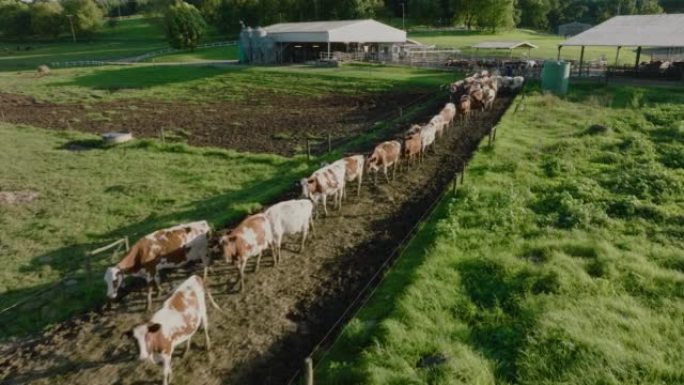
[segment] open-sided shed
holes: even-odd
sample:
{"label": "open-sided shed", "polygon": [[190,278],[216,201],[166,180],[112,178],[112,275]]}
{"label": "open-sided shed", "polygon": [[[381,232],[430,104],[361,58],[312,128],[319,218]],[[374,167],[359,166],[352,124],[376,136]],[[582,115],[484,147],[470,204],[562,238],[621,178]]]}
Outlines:
{"label": "open-sided shed", "polygon": [[509,51],[511,56],[512,56],[514,49],[522,48],[528,50],[528,56],[529,56],[531,49],[535,49],[539,47],[533,44],[526,41],[484,41],[479,43],[472,46],[478,53],[480,49],[487,50],[504,50]]}
{"label": "open-sided shed", "polygon": [[616,56],[616,65],[618,61],[621,47],[637,47],[635,67],[635,71],[638,71],[642,47],[684,47],[684,14],[662,14],[658,15],[640,15],[616,16],[588,30],[568,39],[558,46],[558,60],[563,46],[581,46],[579,70],[581,75],[584,56],[584,50],[586,46],[612,46],[617,47]]}

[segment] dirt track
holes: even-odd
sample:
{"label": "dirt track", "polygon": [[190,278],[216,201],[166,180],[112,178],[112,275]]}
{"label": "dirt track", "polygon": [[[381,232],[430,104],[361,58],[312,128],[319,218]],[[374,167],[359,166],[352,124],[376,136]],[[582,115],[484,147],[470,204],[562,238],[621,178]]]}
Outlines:
{"label": "dirt track", "polygon": [[288,156],[305,151],[305,137],[325,137],[330,133],[336,142],[358,135],[388,112],[397,112],[398,108],[426,94],[418,92],[386,93],[375,95],[339,95],[322,97],[296,96],[269,93],[251,94],[246,101],[232,101],[197,104],[136,100],[94,103],[89,105],[40,103],[28,96],[0,92],[0,109],[3,121],[59,130],[71,129],[99,134],[112,131],[131,132],[137,137],[159,137],[162,127],[168,140],[181,140],[193,145],[208,145],[250,152],[272,153]]}
{"label": "dirt track", "polygon": [[[330,217],[318,219],[314,238],[303,255],[286,252],[280,265],[273,268],[267,255],[258,274],[248,273],[245,290],[242,294],[226,293],[225,279],[234,279],[236,271],[221,262],[215,264],[209,283],[216,299],[229,315],[223,315],[210,309],[212,352],[207,354],[201,332],[195,336],[191,353],[181,359],[181,348],[173,362],[174,384],[284,384],[300,366],[302,361],[334,322],[398,242],[445,187],[461,164],[457,159],[470,156],[478,143],[498,120],[509,104],[511,99],[501,98],[496,101],[493,111],[475,114],[469,125],[452,128],[448,136],[438,142],[437,154],[429,155],[424,163],[415,169],[400,173],[392,183],[373,186],[367,180],[359,198],[350,193],[341,212],[333,211]],[[135,346],[119,335],[144,319],[144,294],[132,292],[113,310],[91,313],[64,324],[47,333],[37,342],[29,343],[0,358],[0,382],[10,384],[151,384],[161,382],[161,370],[149,364],[136,362]],[[180,272],[168,277],[177,283],[186,277],[187,273]],[[296,248],[296,241],[285,245],[286,249]]]}

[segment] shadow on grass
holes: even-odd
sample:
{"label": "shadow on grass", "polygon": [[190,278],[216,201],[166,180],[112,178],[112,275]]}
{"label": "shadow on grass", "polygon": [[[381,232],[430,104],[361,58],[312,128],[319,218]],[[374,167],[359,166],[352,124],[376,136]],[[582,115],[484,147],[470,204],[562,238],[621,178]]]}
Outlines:
{"label": "shadow on grass", "polygon": [[[85,75],[77,77],[71,81],[63,83],[55,83],[53,87],[76,86],[100,90],[107,90],[113,92],[125,89],[142,89],[192,81],[221,75],[226,73],[226,69],[214,66],[196,66],[172,65],[170,66],[142,66],[128,67],[112,70],[95,71]],[[239,71],[241,67],[234,67],[231,71]]]}

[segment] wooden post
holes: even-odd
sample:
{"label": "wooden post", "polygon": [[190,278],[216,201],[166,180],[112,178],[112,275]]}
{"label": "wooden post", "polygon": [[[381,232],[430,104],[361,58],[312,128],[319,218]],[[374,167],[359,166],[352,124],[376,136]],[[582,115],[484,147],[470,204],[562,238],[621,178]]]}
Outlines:
{"label": "wooden post", "polygon": [[459,173],[455,173],[453,178],[452,181],[452,194],[454,194],[456,193],[456,189],[459,175],[457,174]]}
{"label": "wooden post", "polygon": [[639,71],[639,65],[642,48],[640,45],[637,49],[637,52],[635,64],[635,72],[638,73]]}
{"label": "wooden post", "polygon": [[464,178],[466,173],[467,162],[464,162],[463,165],[463,169],[461,175],[461,184],[465,183],[464,182]]}
{"label": "wooden post", "polygon": [[163,144],[165,144],[165,134],[164,129],[162,126],[160,129],[160,138]]}
{"label": "wooden post", "polygon": [[328,145],[328,152],[329,154],[332,150],[332,140],[331,135],[329,132],[327,137]]}
{"label": "wooden post", "polygon": [[493,128],[492,128],[489,133],[488,138],[488,146],[490,146],[491,147],[493,139]]}
{"label": "wooden post", "polygon": [[307,160],[309,161],[311,160],[311,156],[310,139],[308,138],[306,138],[306,144],[307,156]]}
{"label": "wooden post", "polygon": [[492,129],[493,133],[493,142],[495,142],[496,138],[496,127],[495,125]]}
{"label": "wooden post", "polygon": [[399,117],[402,117],[403,115],[403,108],[401,107],[399,107]]}
{"label": "wooden post", "polygon": [[580,60],[579,63],[579,71],[578,76],[581,77],[582,75],[583,63],[585,48],[585,46],[581,46]]}
{"label": "wooden post", "polygon": [[125,243],[125,247],[126,251],[129,251],[130,249],[129,244],[129,240],[127,235],[124,239]]}
{"label": "wooden post", "polygon": [[305,383],[307,385],[313,385],[314,383],[313,370],[313,362],[311,358],[312,357],[307,357],[304,361]]}
{"label": "wooden post", "polygon": [[617,66],[619,62],[619,59],[620,51],[622,47],[620,46],[618,46],[616,52],[615,62],[615,66]]}
{"label": "wooden post", "polygon": [[559,44],[558,49],[557,60],[560,61],[561,56],[561,52],[562,46],[560,45]]}

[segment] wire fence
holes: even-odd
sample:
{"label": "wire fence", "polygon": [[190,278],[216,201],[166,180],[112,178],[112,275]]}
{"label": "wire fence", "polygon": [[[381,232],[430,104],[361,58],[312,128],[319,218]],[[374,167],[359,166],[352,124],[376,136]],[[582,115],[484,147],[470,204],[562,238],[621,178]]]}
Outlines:
{"label": "wire fence", "polygon": [[[165,48],[130,57],[109,59],[110,60],[85,60],[75,61],[53,62],[49,63],[50,68],[90,67],[91,66],[117,65],[138,63],[147,59],[168,54],[186,52],[192,52],[192,50],[186,49]],[[194,50],[198,49],[233,46],[237,45],[238,41],[223,41],[221,42],[217,42],[201,44],[195,47]]]}

